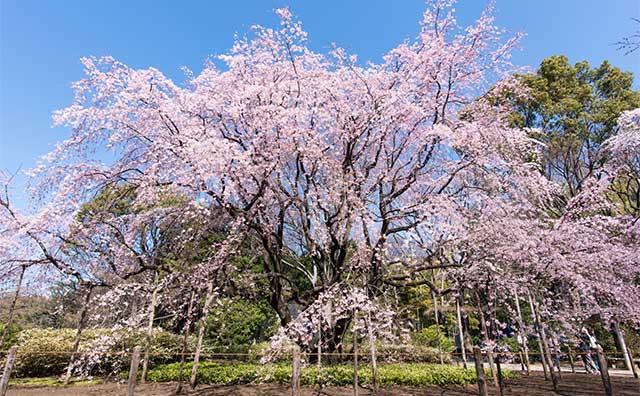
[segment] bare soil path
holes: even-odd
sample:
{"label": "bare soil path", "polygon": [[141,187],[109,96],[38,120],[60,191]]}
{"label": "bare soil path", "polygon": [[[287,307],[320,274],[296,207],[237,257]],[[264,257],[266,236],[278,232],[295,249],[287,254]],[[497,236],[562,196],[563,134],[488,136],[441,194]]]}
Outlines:
{"label": "bare soil path", "polygon": [[[545,381],[541,373],[534,372],[531,376],[506,381],[505,396],[545,396],[549,395],[570,396],[598,396],[605,395],[600,377],[581,373],[573,374],[564,374],[558,392],[554,392],[550,381]],[[97,385],[58,387],[40,387],[14,386],[9,389],[7,396],[125,396],[127,391],[126,384],[109,383]],[[282,396],[291,394],[290,387],[276,384],[222,386],[210,385],[203,385],[192,391],[182,394],[193,396]],[[381,388],[377,395],[381,396],[467,396],[478,395],[476,386],[462,387],[451,386],[449,387],[397,387]],[[612,376],[614,396],[640,396],[640,381],[628,376]],[[174,396],[175,383],[161,383],[159,384],[141,384],[136,387],[136,396]],[[303,389],[303,396],[349,396],[353,394],[353,389],[345,387],[328,387],[321,390],[309,387]],[[362,389],[359,395],[370,395],[370,390]],[[498,395],[497,389],[492,388],[491,395]]]}

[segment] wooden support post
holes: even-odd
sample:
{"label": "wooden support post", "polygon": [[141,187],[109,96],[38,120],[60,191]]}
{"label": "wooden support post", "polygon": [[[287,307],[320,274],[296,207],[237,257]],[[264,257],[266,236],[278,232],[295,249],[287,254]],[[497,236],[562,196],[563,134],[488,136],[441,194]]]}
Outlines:
{"label": "wooden support post", "polygon": [[557,390],[557,379],[553,369],[553,363],[551,360],[549,353],[544,330],[542,327],[540,317],[530,290],[527,290],[529,302],[536,330],[538,334],[538,342],[545,376],[545,380],[548,380],[547,368],[553,384],[554,390]]}
{"label": "wooden support post", "polygon": [[10,377],[12,371],[16,356],[17,350],[17,346],[12,346],[9,351],[6,361],[2,377],[0,381],[0,396],[5,396],[7,391]]}
{"label": "wooden support post", "polygon": [[561,354],[558,352],[556,355],[557,368],[558,374],[559,379],[562,380],[561,360]]}
{"label": "wooden support post", "polygon": [[188,344],[189,331],[191,324],[192,313],[196,292],[195,294],[195,290],[192,290],[188,307],[187,314],[187,322],[183,331],[183,335],[181,352],[180,359],[178,379],[178,383],[176,387],[176,395],[180,395],[182,392],[183,374],[187,348]]}
{"label": "wooden support post", "polygon": [[157,302],[157,296],[159,289],[158,283],[159,281],[159,272],[157,269],[154,276],[154,284],[148,315],[148,322],[146,334],[144,353],[143,362],[143,366],[141,378],[141,383],[145,383],[149,365],[149,356],[153,333],[153,326],[155,318],[155,313]]}
{"label": "wooden support post", "polygon": [[494,359],[490,341],[489,336],[489,330],[486,324],[484,313],[482,309],[483,308],[481,302],[478,292],[476,290],[475,294],[477,305],[478,311],[478,315],[480,319],[481,325],[481,332],[482,332],[486,347],[489,366],[493,380],[494,385],[498,387],[498,379],[496,371],[494,365]]}
{"label": "wooden support post", "polygon": [[21,289],[23,279],[27,266],[23,265],[20,272],[18,279],[16,283],[16,288],[12,302],[10,306],[8,318],[6,319],[2,333],[0,337],[0,350],[2,350],[6,336],[11,326],[12,326],[13,318],[17,302]]}
{"label": "wooden support post", "polygon": [[136,345],[133,350],[129,374],[128,383],[128,396],[133,396],[135,388],[137,377],[137,373],[140,360],[140,355],[141,347]]}
{"label": "wooden support post", "polygon": [[495,361],[497,374],[497,378],[500,396],[504,396],[504,382],[501,370],[500,356],[496,354],[495,359]]}
{"label": "wooden support post", "polygon": [[630,350],[627,347],[627,352],[629,356],[629,358],[631,362],[632,371],[635,378],[637,379],[639,378],[637,369],[635,364],[634,361],[633,355],[632,355]]}
{"label": "wooden support post", "polygon": [[442,342],[440,332],[439,313],[436,294],[432,290],[432,297],[434,304],[434,312],[436,328],[436,333],[438,345],[438,350],[439,360],[441,365],[444,364],[442,350]]}
{"label": "wooden support post", "polygon": [[318,333],[317,354],[317,380],[319,388],[322,388],[322,317],[321,315],[318,324]]}
{"label": "wooden support post", "polygon": [[567,346],[568,356],[570,361],[571,369],[572,373],[575,373],[575,365],[572,350],[571,352],[571,348],[569,345]]}
{"label": "wooden support post", "polygon": [[479,392],[479,396],[488,396],[488,389],[487,382],[482,361],[482,355],[481,351],[479,347],[474,347],[473,351],[475,360],[475,365],[477,376],[478,386]]}
{"label": "wooden support post", "polygon": [[613,396],[613,393],[610,378],[609,376],[607,363],[605,354],[600,346],[596,347],[596,352],[600,371],[606,396]]}
{"label": "wooden support post", "polygon": [[519,297],[517,293],[518,292],[514,292],[514,299],[516,307],[518,318],[518,335],[522,342],[522,350],[524,354],[524,364],[526,367],[526,374],[529,375],[530,369],[530,361],[529,356],[527,335],[524,329],[524,322],[519,301]]}
{"label": "wooden support post", "polygon": [[465,346],[464,333],[463,329],[461,311],[459,297],[456,297],[456,309],[458,325],[459,336],[462,356],[463,363],[463,367],[466,369],[467,368],[466,361],[466,355]]}
{"label": "wooden support post", "polygon": [[633,361],[630,351],[627,346],[624,336],[622,332],[618,321],[614,321],[614,330],[619,343],[623,353],[623,355],[627,369],[632,372],[635,378],[638,378],[638,374]]}
{"label": "wooden support post", "polygon": [[371,315],[369,312],[367,319],[367,323],[369,343],[371,359],[372,376],[373,394],[377,394],[377,391],[379,383],[379,379],[377,363],[377,354],[375,340],[372,325],[371,319]]}
{"label": "wooden support post", "polygon": [[301,364],[300,360],[300,349],[296,344],[293,348],[292,355],[292,396],[300,396],[300,368]]}
{"label": "wooden support post", "polygon": [[192,365],[192,371],[190,381],[190,385],[192,389],[195,389],[197,382],[197,372],[203,343],[204,335],[208,317],[215,294],[212,281],[209,281],[206,292],[204,306],[203,305],[202,315],[199,320],[199,325],[193,364]]}
{"label": "wooden support post", "polygon": [[[354,376],[354,386],[353,390],[354,396],[358,396],[359,392],[359,383],[358,372],[359,368],[358,355],[358,342],[356,324],[354,319],[353,324],[353,354]],[[355,319],[355,314],[354,317]]]}
{"label": "wooden support post", "polygon": [[627,352],[626,343],[623,335],[618,321],[614,321],[613,324],[614,332],[623,355],[623,357],[627,370],[632,371],[632,364],[630,360]]}
{"label": "wooden support post", "polygon": [[88,313],[89,304],[92,294],[93,289],[95,286],[89,283],[88,289],[86,293],[83,305],[77,327],[73,346],[65,377],[64,378],[64,385],[68,385],[71,379],[75,359],[78,352],[81,339],[82,332],[85,326],[86,320]]}
{"label": "wooden support post", "polygon": [[558,377],[561,381],[562,377],[561,364],[561,348],[559,343],[552,339],[552,343],[555,353],[552,353],[551,356],[555,365],[557,369]]}

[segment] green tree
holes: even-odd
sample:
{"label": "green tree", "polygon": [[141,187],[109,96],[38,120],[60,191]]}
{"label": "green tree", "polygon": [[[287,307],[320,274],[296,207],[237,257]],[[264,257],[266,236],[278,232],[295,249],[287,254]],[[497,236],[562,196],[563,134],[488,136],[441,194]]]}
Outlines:
{"label": "green tree", "polygon": [[633,78],[632,72],[625,72],[605,61],[598,68],[591,68],[588,62],[584,61],[571,65],[566,56],[561,55],[545,58],[535,73],[518,75],[518,79],[530,90],[528,97],[516,99],[517,112],[514,116],[514,122],[517,126],[536,129],[531,135],[545,144],[544,154],[541,160],[546,176],[564,184],[567,198],[572,197],[580,191],[585,180],[602,165],[602,158],[598,157],[597,151],[603,141],[617,133],[616,121],[623,111],[640,107],[640,92],[632,90]]}
{"label": "green tree", "polygon": [[278,326],[278,319],[272,309],[266,301],[251,302],[237,297],[223,299],[223,303],[213,309],[209,316],[207,323],[206,338],[211,346],[236,347],[249,345],[255,342],[265,341],[274,334]]}

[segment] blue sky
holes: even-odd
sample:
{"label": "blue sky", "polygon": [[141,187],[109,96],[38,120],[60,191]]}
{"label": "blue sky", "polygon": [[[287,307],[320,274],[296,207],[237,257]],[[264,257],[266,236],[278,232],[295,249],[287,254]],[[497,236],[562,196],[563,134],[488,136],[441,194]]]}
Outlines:
{"label": "blue sky", "polygon": [[[300,17],[309,35],[309,46],[318,51],[327,50],[333,41],[359,55],[359,59],[377,61],[386,52],[404,39],[415,36],[425,3],[421,0],[341,0],[306,1],[242,0],[227,1],[103,0],[84,1],[72,0],[0,0],[0,169],[12,172],[34,166],[38,157],[50,151],[54,143],[65,138],[67,131],[63,128],[51,129],[51,112],[70,104],[73,96],[69,85],[83,76],[79,57],[110,55],[137,69],[154,66],[178,81],[184,79],[180,67],[186,66],[197,72],[208,55],[223,53],[231,46],[235,32],[242,33],[255,23],[268,25],[276,22],[272,9],[287,5]],[[528,34],[522,43],[523,49],[514,56],[515,64],[535,67],[546,56],[565,53],[572,62],[587,60],[595,66],[605,59],[640,76],[640,51],[626,56],[612,44],[639,27],[630,17],[640,18],[640,2],[633,0],[494,0],[498,10],[498,24],[512,32],[521,31]],[[456,7],[461,24],[469,23],[478,15],[486,2],[480,0],[460,0]],[[638,77],[634,87],[640,87]]]}

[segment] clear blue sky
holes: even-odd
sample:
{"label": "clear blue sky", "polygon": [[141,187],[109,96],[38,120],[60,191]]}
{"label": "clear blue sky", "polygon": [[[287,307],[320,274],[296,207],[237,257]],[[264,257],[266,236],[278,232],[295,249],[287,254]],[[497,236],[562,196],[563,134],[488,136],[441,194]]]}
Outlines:
{"label": "clear blue sky", "polygon": [[[310,46],[317,51],[326,50],[333,41],[359,56],[361,60],[379,60],[384,53],[406,38],[415,36],[425,3],[421,0],[361,0],[283,1],[265,0],[201,1],[129,0],[125,1],[31,0],[0,0],[0,59],[0,169],[13,172],[20,166],[27,168],[34,166],[38,157],[48,152],[55,142],[66,138],[65,128],[51,129],[51,112],[68,105],[72,99],[70,83],[83,77],[79,57],[110,55],[137,69],[153,66],[179,81],[184,79],[180,67],[185,66],[197,72],[208,55],[225,52],[231,45],[235,32],[244,33],[253,24],[271,25],[276,22],[272,9],[286,5],[301,18],[310,38]],[[626,56],[612,44],[639,27],[630,18],[640,18],[640,2],[636,0],[496,0],[498,24],[512,32],[522,31],[528,35],[523,42],[523,50],[514,55],[516,64],[535,67],[546,56],[565,53],[572,61],[587,60],[595,65],[606,59],[625,70],[633,71],[637,76],[635,86],[640,88],[640,52]],[[472,21],[484,6],[484,0],[461,0],[456,7],[459,21],[464,24]]]}

